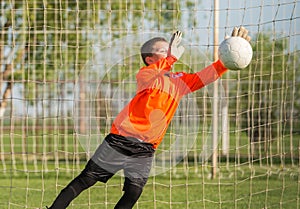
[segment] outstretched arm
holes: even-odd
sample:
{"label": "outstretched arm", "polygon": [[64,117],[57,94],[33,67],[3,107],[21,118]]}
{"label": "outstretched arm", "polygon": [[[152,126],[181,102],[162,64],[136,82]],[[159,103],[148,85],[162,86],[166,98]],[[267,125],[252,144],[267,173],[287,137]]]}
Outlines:
{"label": "outstretched arm", "polygon": [[[215,81],[223,75],[227,70],[221,62],[222,61],[218,60],[217,61],[208,66],[202,70],[193,74],[191,74],[181,73],[181,80],[183,80],[187,88],[184,88],[187,90],[183,93],[186,94],[195,91]],[[251,39],[251,38],[248,34],[248,30],[243,27],[239,28],[235,27],[232,32],[231,36],[238,36],[243,38],[248,41],[252,40]]]}

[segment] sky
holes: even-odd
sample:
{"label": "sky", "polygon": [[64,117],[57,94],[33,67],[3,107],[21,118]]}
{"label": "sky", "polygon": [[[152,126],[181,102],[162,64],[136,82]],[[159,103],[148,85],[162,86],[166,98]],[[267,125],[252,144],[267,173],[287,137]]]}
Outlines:
{"label": "sky", "polygon": [[[219,40],[221,41],[226,35],[230,34],[234,26],[238,26],[243,25],[249,30],[249,34],[253,36],[259,32],[268,31],[276,38],[286,37],[290,37],[290,46],[292,51],[296,45],[299,49],[300,35],[300,0],[219,0]],[[214,1],[208,1],[202,0],[202,2],[199,6],[199,11],[197,12],[199,24],[203,31],[207,28],[212,27],[213,23],[213,18],[211,10],[212,10]],[[208,43],[213,43],[212,36],[212,30],[210,30],[208,36],[205,36],[206,32],[201,32],[202,40],[200,43],[204,45]]]}

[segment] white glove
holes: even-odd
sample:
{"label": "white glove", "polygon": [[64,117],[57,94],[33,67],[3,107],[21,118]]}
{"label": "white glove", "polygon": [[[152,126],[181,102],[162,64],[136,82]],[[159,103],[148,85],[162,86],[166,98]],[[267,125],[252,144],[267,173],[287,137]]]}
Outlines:
{"label": "white glove", "polygon": [[185,49],[183,46],[179,46],[180,42],[181,44],[182,36],[182,32],[180,31],[176,31],[172,36],[169,46],[168,52],[168,56],[172,55],[172,56],[176,57],[177,60],[179,60],[179,59],[182,55]]}
{"label": "white glove", "polygon": [[231,36],[235,37],[233,36],[238,36],[242,38],[243,38],[249,42],[250,42],[251,38],[248,34],[248,30],[246,29],[242,26],[240,28],[234,27],[234,28],[231,35]]}

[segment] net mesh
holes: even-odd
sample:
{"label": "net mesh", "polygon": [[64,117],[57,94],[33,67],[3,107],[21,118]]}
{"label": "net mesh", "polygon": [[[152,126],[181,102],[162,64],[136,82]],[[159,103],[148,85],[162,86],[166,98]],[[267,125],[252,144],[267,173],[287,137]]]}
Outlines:
{"label": "net mesh", "polygon": [[[136,91],[135,75],[143,64],[139,53],[140,45],[153,36],[162,36],[169,40],[171,33],[178,29],[182,31],[185,54],[174,67],[174,71],[197,72],[212,62],[214,1],[183,0],[162,1],[114,0],[75,1],[49,0],[9,0],[0,3],[1,9],[0,24],[0,129],[1,187],[0,208],[43,208],[51,203],[55,197],[72,178],[77,176],[97,146],[109,132],[111,124],[116,115],[127,103]],[[250,32],[254,54],[251,64],[243,71],[230,71],[224,75],[219,83],[219,135],[217,174],[213,179],[211,160],[212,151],[213,89],[211,85],[185,97],[180,104],[163,142],[157,150],[150,178],[135,208],[299,208],[300,187],[299,183],[300,131],[299,127],[300,97],[298,90],[300,83],[298,72],[300,57],[299,50],[300,0],[274,0],[246,1],[225,0],[219,2],[219,39],[223,40],[235,26],[244,25]],[[115,176],[106,184],[100,183],[84,192],[72,202],[70,208],[112,208],[122,194],[124,177],[120,174]]]}

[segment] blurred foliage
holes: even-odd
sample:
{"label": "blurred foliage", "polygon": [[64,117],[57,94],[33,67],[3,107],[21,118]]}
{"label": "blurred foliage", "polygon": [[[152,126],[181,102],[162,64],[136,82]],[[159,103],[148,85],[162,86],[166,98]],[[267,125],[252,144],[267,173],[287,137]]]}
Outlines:
{"label": "blurred foliage", "polygon": [[299,132],[299,119],[300,95],[296,92],[300,87],[299,78],[296,74],[300,61],[299,50],[291,51],[288,47],[289,38],[273,38],[268,32],[256,34],[252,42],[254,55],[252,61],[248,67],[238,72],[236,78],[239,84],[235,88],[237,92],[230,92],[232,97],[238,95],[235,100],[230,100],[230,106],[239,107],[231,109],[237,113],[232,113],[233,117],[234,122],[239,116],[242,120],[241,128],[246,131],[252,142],[269,142],[275,139],[280,139],[284,134],[288,134],[291,129]]}
{"label": "blurred foliage", "polygon": [[140,1],[66,1],[41,1],[29,0],[27,1],[1,2],[1,21],[5,25],[1,25],[2,31],[7,31],[1,38],[6,51],[17,53],[17,51],[26,49],[26,55],[23,64],[15,63],[13,76],[15,81],[24,84],[24,98],[28,100],[29,104],[33,104],[36,98],[43,97],[50,98],[55,97],[55,91],[43,92],[43,88],[50,89],[54,89],[58,85],[62,88],[66,88],[65,83],[71,83],[75,81],[78,74],[83,68],[85,64],[93,55],[93,45],[101,45],[121,36],[126,32],[134,33],[144,29],[145,26],[154,28],[162,31],[166,30],[171,31],[176,27],[181,19],[181,10],[195,8],[195,4],[191,1],[179,2],[181,1],[164,1],[160,2],[150,1],[138,2]]}

